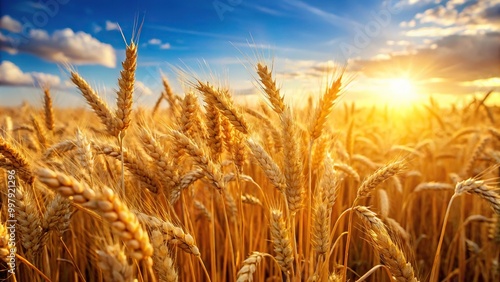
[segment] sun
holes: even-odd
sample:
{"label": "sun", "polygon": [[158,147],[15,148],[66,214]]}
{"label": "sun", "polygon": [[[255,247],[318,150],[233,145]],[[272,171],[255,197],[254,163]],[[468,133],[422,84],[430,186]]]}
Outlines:
{"label": "sun", "polygon": [[397,78],[393,78],[387,79],[387,99],[389,99],[391,103],[395,104],[406,105],[412,104],[418,100],[418,90],[415,84],[411,79],[404,77]]}

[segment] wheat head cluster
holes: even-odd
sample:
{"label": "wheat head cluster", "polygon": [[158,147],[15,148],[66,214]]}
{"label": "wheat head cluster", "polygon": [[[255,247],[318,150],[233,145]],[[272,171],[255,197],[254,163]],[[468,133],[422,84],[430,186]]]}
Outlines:
{"label": "wheat head cluster", "polygon": [[[261,60],[252,66],[262,94],[262,103],[256,105],[236,104],[230,88],[192,77],[187,84],[189,89],[182,95],[173,92],[167,79],[163,78],[164,88],[153,109],[134,104],[134,89],[138,50],[136,43],[132,41],[127,47],[118,82],[115,105],[109,105],[78,72],[71,70],[69,76],[92,110],[53,108],[50,88],[43,88],[43,104],[1,109],[0,122],[0,202],[2,223],[0,227],[0,276],[12,281],[392,281],[500,281],[500,196],[497,184],[500,158],[500,132],[495,123],[500,111],[483,103],[488,96],[454,105],[442,105],[432,100],[424,105],[416,105],[403,113],[383,107],[359,107],[354,103],[342,103],[342,95],[348,95],[342,70],[337,72],[321,95],[313,96],[301,107],[288,105],[270,66]],[[7,258],[9,247],[7,181],[8,171],[15,171],[16,267],[11,273]]]}

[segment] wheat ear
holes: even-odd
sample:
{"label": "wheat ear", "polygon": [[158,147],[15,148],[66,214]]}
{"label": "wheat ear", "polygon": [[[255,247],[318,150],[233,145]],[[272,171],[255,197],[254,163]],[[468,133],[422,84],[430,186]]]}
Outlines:
{"label": "wheat ear", "polygon": [[219,160],[223,151],[223,136],[221,114],[215,106],[210,104],[206,104],[205,109],[206,109],[205,118],[206,126],[208,135],[207,144],[211,151],[212,158],[215,160]]}
{"label": "wheat ear", "polygon": [[45,150],[44,155],[43,155],[45,159],[49,159],[53,157],[55,155],[59,155],[66,152],[70,151],[76,148],[76,140],[65,140],[53,145]]}
{"label": "wheat ear", "polygon": [[139,137],[146,152],[153,160],[153,164],[156,168],[156,170],[160,176],[160,180],[163,185],[163,188],[170,191],[179,185],[179,180],[178,169],[175,168],[171,161],[166,154],[166,151],[161,143],[157,141],[157,140],[149,130],[143,128],[140,132]]}
{"label": "wheat ear", "polygon": [[27,258],[32,261],[40,252],[44,242],[43,237],[43,231],[41,227],[41,221],[39,212],[36,208],[36,205],[31,195],[26,193],[23,187],[18,187],[15,193],[17,209],[17,221],[21,235],[21,242],[27,253]]}
{"label": "wheat ear", "polygon": [[55,121],[52,103],[52,99],[49,87],[44,87],[43,92],[44,90],[44,107],[45,121],[45,125],[46,129],[50,131],[54,131],[55,124],[54,119]]}
{"label": "wheat ear", "polygon": [[281,192],[285,192],[286,184],[286,180],[283,174],[278,166],[271,157],[261,146],[251,139],[247,139],[247,144],[250,150],[260,166],[265,173],[267,177],[275,187]]}
{"label": "wheat ear", "polygon": [[271,70],[268,70],[267,66],[259,63],[257,65],[257,73],[263,86],[263,89],[266,94],[273,109],[276,113],[280,114],[284,112],[285,108],[284,97],[280,95],[280,90],[277,88],[275,79],[273,81]]}
{"label": "wheat ear", "polygon": [[77,128],[76,136],[76,140],[75,144],[76,146],[76,152],[77,158],[81,167],[85,168],[89,174],[90,175],[93,171],[94,161],[90,143],[85,135],[78,129]]}
{"label": "wheat ear", "polygon": [[136,217],[128,208],[115,194],[110,188],[104,187],[102,193],[97,194],[86,185],[79,182],[73,178],[64,174],[55,172],[49,169],[41,168],[36,171],[40,181],[49,187],[56,190],[62,195],[71,199],[76,203],[98,212],[104,219],[110,223],[113,228],[114,233],[122,239],[127,247],[130,255],[133,259],[144,260],[149,264],[151,255],[152,257],[153,250],[148,237]]}
{"label": "wheat ear", "polygon": [[195,87],[204,95],[205,103],[213,105],[218,108],[221,113],[227,118],[236,129],[244,134],[248,134],[248,126],[245,120],[240,112],[233,104],[232,100],[229,99],[228,95],[223,95],[220,91],[216,90],[211,86],[207,83],[203,83],[200,81],[198,81],[198,85]]}
{"label": "wheat ear", "polygon": [[324,95],[321,99],[314,115],[313,122],[311,126],[311,140],[315,140],[320,137],[322,131],[333,106],[338,97],[340,90],[341,86],[342,74],[334,81],[333,81],[331,86],[327,90]]}
{"label": "wheat ear", "polygon": [[334,163],[333,165],[335,169],[337,169],[343,172],[348,176],[354,179],[356,183],[360,183],[360,177],[358,173],[354,168],[347,164],[343,163]]}
{"label": "wheat ear", "polygon": [[454,187],[452,184],[439,182],[423,182],[416,186],[413,192],[419,192],[425,190],[448,190],[452,191]]}
{"label": "wheat ear", "polygon": [[174,262],[167,247],[164,242],[162,233],[155,229],[152,233],[151,238],[154,249],[154,254],[153,259],[154,263],[153,266],[158,275],[159,281],[162,282],[174,282],[178,281],[178,276],[177,272],[175,268]]}
{"label": "wheat ear", "polygon": [[150,258],[153,253],[153,249],[146,232],[144,230],[139,223],[138,219],[116,195],[110,188],[105,187],[102,193],[95,199],[95,209],[101,214],[104,219],[110,223],[113,228],[114,233],[120,237],[124,242],[128,249],[129,255],[133,258],[139,260],[144,260],[150,264]]}
{"label": "wheat ear", "polygon": [[70,222],[70,219],[73,213],[72,208],[71,201],[65,197],[57,194],[54,198],[50,203],[45,211],[44,215],[42,219],[41,225],[45,232],[53,230],[57,230],[61,234],[68,230]]}
{"label": "wheat ear", "polygon": [[122,161],[129,171],[141,181],[147,189],[153,193],[158,193],[158,191],[162,186],[157,177],[150,173],[149,167],[141,158],[139,154],[130,154],[126,151],[119,148],[115,146],[94,144],[94,148],[97,152],[113,157],[118,160]]}
{"label": "wheat ear", "polygon": [[129,127],[131,120],[131,115],[133,98],[135,78],[135,73],[137,65],[137,45],[133,42],[126,47],[126,57],[122,64],[123,69],[120,73],[120,77],[118,80],[118,84],[119,88],[117,94],[117,104],[115,124],[116,130],[121,132],[122,137],[125,130]]}
{"label": "wheat ear", "polygon": [[400,282],[407,281],[416,282],[418,281],[414,273],[413,268],[410,263],[408,263],[404,254],[398,246],[391,239],[382,221],[371,211],[367,207],[361,206],[357,206],[353,208],[356,213],[365,223],[369,228],[368,233],[373,242],[373,245],[378,252],[383,262],[390,270],[396,281]]}
{"label": "wheat ear", "polygon": [[181,104],[181,112],[179,120],[180,130],[182,132],[187,136],[191,138],[194,138],[196,134],[200,133],[202,132],[197,133],[198,129],[198,125],[200,124],[200,120],[198,116],[200,109],[197,98],[195,94],[190,92],[186,94]]}
{"label": "wheat ear", "polygon": [[456,184],[455,191],[455,195],[460,195],[464,193],[468,193],[477,195],[481,198],[487,201],[495,212],[495,213],[500,215],[500,195],[496,192],[483,181],[481,180],[476,180],[472,178],[467,179]]}
{"label": "wheat ear", "polygon": [[256,271],[258,265],[267,254],[258,252],[253,252],[252,254],[243,261],[243,265],[238,272],[236,282],[252,282],[253,280],[253,275]]}
{"label": "wheat ear", "polygon": [[33,125],[34,131],[35,129],[35,134],[37,138],[39,145],[41,145],[41,147],[45,149],[46,148],[48,144],[47,135],[45,130],[40,124],[38,117],[34,115],[31,115],[30,118]]}
{"label": "wheat ear", "polygon": [[4,139],[0,136],[0,155],[3,155],[10,165],[16,172],[26,183],[31,184],[34,182],[34,178],[31,166],[28,160],[24,154],[12,145],[10,144]]}
{"label": "wheat ear", "polygon": [[40,168],[36,170],[36,175],[38,176],[38,180],[56,191],[63,196],[69,198],[76,203],[84,206],[88,206],[91,201],[95,199],[96,195],[94,191],[86,184],[77,181],[72,177],[62,173],[56,172],[47,168]]}
{"label": "wheat ear", "polygon": [[296,125],[294,122],[290,108],[287,108],[281,117],[283,132],[282,136],[284,149],[284,173],[286,181],[286,197],[289,209],[292,214],[297,212],[302,206],[304,195],[303,167],[299,149],[297,142],[298,137]]}
{"label": "wheat ear", "polygon": [[101,122],[105,125],[107,129],[109,134],[113,136],[117,136],[118,132],[115,122],[115,116],[110,110],[107,105],[96,93],[93,89],[79,74],[75,72],[71,72],[71,79],[73,83],[77,86],[84,97],[97,115],[101,120]]}
{"label": "wheat ear", "polygon": [[329,250],[330,245],[329,241],[330,221],[330,212],[328,209],[328,203],[324,202],[318,196],[314,203],[312,217],[313,221],[311,230],[312,234],[311,238],[313,247],[316,252],[323,255]]}
{"label": "wheat ear", "polygon": [[200,256],[199,248],[196,246],[195,241],[192,235],[186,233],[179,227],[175,226],[169,221],[164,221],[158,218],[141,213],[138,213],[137,216],[139,220],[148,226],[156,229],[162,233],[166,241],[170,244],[176,245],[184,251],[188,253],[192,254],[196,256]]}
{"label": "wheat ear", "polygon": [[404,163],[401,161],[395,161],[379,169],[363,181],[363,182],[358,189],[357,194],[357,200],[364,198],[369,196],[372,191],[380,184],[389,178],[401,172],[404,168]]}
{"label": "wheat ear", "polygon": [[168,80],[166,76],[162,76],[162,83],[164,88],[164,92],[162,93],[169,104],[174,114],[174,116],[177,116],[177,113],[179,105],[179,97],[175,95],[170,86]]}
{"label": "wheat ear", "polygon": [[96,252],[98,256],[98,262],[97,264],[103,273],[104,281],[111,282],[121,281],[126,282],[133,282],[133,267],[128,263],[125,255],[122,249],[119,245],[107,245],[105,250],[97,250]]}
{"label": "wheat ear", "polygon": [[274,250],[276,254],[275,257],[283,272],[290,274],[293,270],[293,263],[294,259],[292,247],[290,239],[290,230],[286,226],[282,211],[275,209],[271,210],[270,226],[271,238],[274,246]]}
{"label": "wheat ear", "polygon": [[192,140],[182,133],[173,129],[171,132],[174,141],[180,149],[185,150],[194,160],[198,166],[202,169],[206,176],[210,181],[212,185],[218,189],[222,189],[224,186],[222,173],[212,160],[208,158],[206,153]]}

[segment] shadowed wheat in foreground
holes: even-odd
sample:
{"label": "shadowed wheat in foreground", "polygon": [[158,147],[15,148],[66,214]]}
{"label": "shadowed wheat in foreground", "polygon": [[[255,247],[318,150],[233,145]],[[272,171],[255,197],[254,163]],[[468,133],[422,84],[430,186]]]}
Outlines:
{"label": "shadowed wheat in foreground", "polygon": [[[494,125],[500,111],[484,104],[484,100],[474,100],[464,105],[415,105],[404,113],[373,107],[357,108],[354,103],[340,105],[338,98],[345,94],[343,71],[339,71],[319,98],[310,97],[305,107],[296,107],[286,102],[270,69],[264,62],[255,63],[255,69],[263,96],[261,105],[242,105],[235,102],[230,90],[196,78],[186,82],[191,88],[184,96],[175,94],[164,76],[164,89],[152,110],[132,104],[138,46],[133,42],[128,45],[118,84],[116,105],[109,105],[78,72],[70,72],[71,79],[91,108],[74,110],[52,107],[50,88],[43,89],[44,105],[1,109],[0,154],[2,224],[0,230],[1,275],[12,281],[373,281],[496,281],[500,278],[500,198],[496,180],[500,158],[500,130]],[[11,264],[10,224],[7,220],[13,210],[15,215],[15,264]]]}

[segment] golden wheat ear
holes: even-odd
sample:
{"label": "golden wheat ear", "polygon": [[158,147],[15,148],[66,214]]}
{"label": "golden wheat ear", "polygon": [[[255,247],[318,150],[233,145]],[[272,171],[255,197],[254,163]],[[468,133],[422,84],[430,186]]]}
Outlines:
{"label": "golden wheat ear", "polygon": [[43,89],[44,95],[44,105],[45,125],[46,129],[53,132],[55,127],[55,120],[52,102],[52,97],[50,91],[50,87],[46,85]]}
{"label": "golden wheat ear", "polygon": [[116,118],[115,123],[116,130],[120,132],[123,135],[125,131],[129,126],[131,121],[131,117],[133,98],[135,79],[135,74],[137,66],[137,46],[135,42],[131,42],[126,49],[126,57],[122,64],[123,69],[120,73],[120,77],[118,80],[118,84],[119,88],[117,94],[117,108],[115,114]]}
{"label": "golden wheat ear", "polygon": [[34,181],[34,177],[32,167],[27,157],[17,148],[12,144],[8,142],[2,137],[0,137],[0,156],[4,156],[4,159],[0,158],[0,165],[10,170],[14,170],[15,172],[10,174],[20,175],[18,176],[27,183],[31,185]]}
{"label": "golden wheat ear", "polygon": [[112,113],[107,104],[85,80],[75,71],[71,71],[71,80],[78,88],[89,105],[97,115],[100,119],[102,123],[106,126],[108,133],[112,136],[117,136],[118,131],[115,122],[115,115]]}
{"label": "golden wheat ear", "polygon": [[377,215],[366,207],[362,206],[353,207],[353,210],[363,221],[366,225],[368,230],[368,234],[372,240],[374,248],[378,250],[382,262],[388,267],[396,281],[400,281],[417,282],[412,265],[407,260],[403,252],[392,240],[384,224],[377,216]]}

